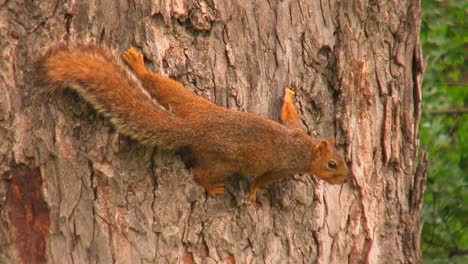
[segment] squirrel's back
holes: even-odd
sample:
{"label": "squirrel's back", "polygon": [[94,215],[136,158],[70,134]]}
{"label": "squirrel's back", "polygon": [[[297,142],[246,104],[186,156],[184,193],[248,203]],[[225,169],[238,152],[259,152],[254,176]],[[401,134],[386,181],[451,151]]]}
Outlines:
{"label": "squirrel's back", "polygon": [[143,89],[138,81],[132,76],[109,50],[91,45],[78,45],[74,46],[61,46],[50,48],[46,54],[38,61],[38,84],[44,88],[53,91],[58,89],[69,88],[75,91],[96,108],[100,113],[109,118],[114,125],[122,132],[146,144],[159,146],[172,149],[187,145],[192,141],[191,137],[193,133],[181,119],[175,116],[154,101],[148,93]]}

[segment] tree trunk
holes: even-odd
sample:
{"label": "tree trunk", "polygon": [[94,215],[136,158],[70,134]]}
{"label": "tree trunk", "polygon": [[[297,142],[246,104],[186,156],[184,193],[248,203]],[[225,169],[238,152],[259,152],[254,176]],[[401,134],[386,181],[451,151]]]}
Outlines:
{"label": "tree trunk", "polygon": [[[420,214],[427,159],[423,154],[418,164],[418,127],[420,111],[420,82],[423,68],[419,41],[420,1],[266,1],[232,0],[93,1],[0,1],[0,42],[2,59],[0,68],[0,263],[360,263],[421,263],[419,240],[421,225]],[[225,107],[252,112],[278,120],[283,88],[290,86],[297,90],[296,103],[304,126],[312,136],[323,138],[334,135],[352,170],[352,183],[341,186],[331,186],[306,174],[273,184],[258,193],[258,207],[247,203],[246,178],[234,178],[228,185],[228,193],[214,198],[207,196],[175,153],[149,148],[121,135],[101,116],[75,94],[66,92],[49,97],[38,93],[34,83],[33,61],[52,44],[84,42],[111,46],[119,54],[132,45],[145,54],[150,69],[180,81],[188,89]]]}

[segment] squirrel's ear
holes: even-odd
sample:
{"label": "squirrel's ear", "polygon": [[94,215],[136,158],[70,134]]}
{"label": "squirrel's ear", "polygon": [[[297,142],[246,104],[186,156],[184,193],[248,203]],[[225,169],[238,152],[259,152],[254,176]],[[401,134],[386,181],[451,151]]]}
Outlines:
{"label": "squirrel's ear", "polygon": [[330,136],[327,140],[330,145],[334,146],[336,144],[336,140],[334,136]]}
{"label": "squirrel's ear", "polygon": [[328,141],[324,140],[323,140],[315,146],[314,150],[314,154],[319,155],[324,155],[328,149],[328,145],[329,145]]}

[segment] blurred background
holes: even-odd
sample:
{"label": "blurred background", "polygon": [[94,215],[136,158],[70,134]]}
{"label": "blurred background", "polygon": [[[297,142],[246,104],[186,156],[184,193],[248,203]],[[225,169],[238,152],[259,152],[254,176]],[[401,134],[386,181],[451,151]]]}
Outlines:
{"label": "blurred background", "polygon": [[426,67],[423,84],[423,108],[420,127],[421,135],[420,143],[422,147],[426,147],[430,158],[430,162],[424,200],[423,218],[424,224],[421,239],[424,263],[468,263],[468,195],[467,190],[468,170],[468,73],[466,60],[468,52],[468,37],[466,21],[466,16],[468,9],[468,0],[422,0],[423,15],[421,31],[421,38]]}

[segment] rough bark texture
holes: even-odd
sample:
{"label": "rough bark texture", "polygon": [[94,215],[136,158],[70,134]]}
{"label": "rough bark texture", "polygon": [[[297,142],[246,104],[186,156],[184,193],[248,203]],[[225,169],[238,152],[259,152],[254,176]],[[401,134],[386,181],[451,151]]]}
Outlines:
{"label": "rough bark texture", "polygon": [[[423,70],[419,43],[420,1],[252,1],[246,0],[230,1],[165,0],[157,1],[19,1],[0,1],[0,176],[0,263],[371,263],[421,263],[419,244],[420,213],[427,160],[423,154],[417,167],[420,81]],[[227,195],[209,198],[175,154],[146,147],[118,134],[113,127],[75,94],[65,92],[51,98],[34,92],[32,63],[49,45],[58,42],[71,43],[83,42],[107,45],[121,52],[130,46],[135,46],[145,53],[149,68],[180,81],[189,89],[225,107],[254,112],[278,120],[282,91],[287,85],[297,90],[296,104],[302,116],[303,125],[312,136],[323,137],[335,135],[353,172],[353,183],[335,187],[304,175],[274,184],[258,194],[259,207],[246,203],[246,180],[237,178],[230,182]]]}

